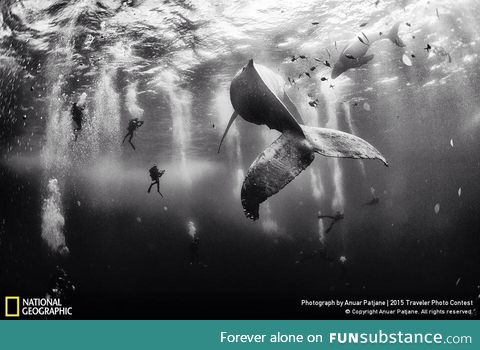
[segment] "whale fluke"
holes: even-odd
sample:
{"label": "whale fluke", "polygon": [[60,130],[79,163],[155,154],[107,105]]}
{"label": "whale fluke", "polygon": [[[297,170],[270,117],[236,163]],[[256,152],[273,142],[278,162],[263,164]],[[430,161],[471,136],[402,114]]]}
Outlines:
{"label": "whale fluke", "polygon": [[259,205],[269,197],[277,193],[282,189],[306,168],[310,165],[314,158],[314,153],[304,138],[295,133],[286,131],[277,139],[255,159],[249,169],[241,190],[241,201],[246,217],[256,221],[259,217]]}
{"label": "whale fluke", "polygon": [[259,205],[269,197],[277,193],[312,163],[316,153],[328,157],[362,159],[379,159],[387,166],[389,165],[381,153],[374,147],[366,141],[357,136],[336,130],[301,125],[305,138],[296,133],[285,132],[257,157],[250,167],[242,187],[241,196],[242,205],[246,216],[255,221],[259,218]]}
{"label": "whale fluke", "polygon": [[333,129],[305,126],[306,125],[301,125],[303,131],[310,146],[312,147],[313,151],[327,157],[359,159],[377,159],[382,161],[388,167],[388,163],[384,157],[376,148],[366,141],[361,138],[354,135]]}

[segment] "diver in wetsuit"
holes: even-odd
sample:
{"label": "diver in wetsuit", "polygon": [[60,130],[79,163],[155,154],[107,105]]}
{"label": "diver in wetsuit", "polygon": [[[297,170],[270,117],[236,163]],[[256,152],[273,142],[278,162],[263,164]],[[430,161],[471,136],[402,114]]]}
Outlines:
{"label": "diver in wetsuit", "polygon": [[325,233],[329,233],[333,227],[335,223],[343,219],[344,219],[344,214],[339,211],[338,210],[334,216],[328,215],[319,215],[318,218],[320,219],[329,218],[327,219],[332,219],[330,226],[325,230]]}
{"label": "diver in wetsuit", "polygon": [[149,173],[152,180],[152,182],[149,187],[147,192],[150,193],[152,186],[156,184],[157,186],[157,191],[163,198],[163,196],[160,191],[160,186],[159,182],[160,178],[165,173],[165,169],[160,171],[157,166],[158,165],[154,165],[153,167],[149,169]]}
{"label": "diver in wetsuit", "polygon": [[74,102],[71,109],[72,119],[75,122],[76,126],[75,126],[73,131],[75,136],[75,141],[77,141],[78,135],[79,133],[82,129],[82,123],[84,118],[83,114],[84,106],[80,106],[77,102]]}
{"label": "diver in wetsuit", "polygon": [[132,139],[134,135],[135,130],[142,126],[144,122],[145,121],[141,121],[137,119],[139,118],[134,118],[129,121],[129,126],[128,124],[127,131],[128,131],[123,140],[122,143],[123,144],[126,138],[129,137],[129,142],[134,150],[136,149],[133,143],[132,144]]}

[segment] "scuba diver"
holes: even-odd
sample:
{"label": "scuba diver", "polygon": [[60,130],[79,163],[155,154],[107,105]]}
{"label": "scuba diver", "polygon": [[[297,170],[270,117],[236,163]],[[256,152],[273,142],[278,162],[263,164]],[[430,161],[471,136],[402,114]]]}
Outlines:
{"label": "scuba diver", "polygon": [[375,194],[375,190],[372,186],[371,189],[372,199],[364,204],[365,205],[374,205],[379,204],[380,199]]}
{"label": "scuba diver", "polygon": [[160,191],[160,187],[159,180],[160,182],[160,177],[162,177],[165,172],[165,170],[161,170],[161,172],[158,168],[157,165],[154,165],[153,167],[149,169],[149,173],[152,180],[152,182],[149,187],[147,193],[150,193],[152,186],[156,184],[157,186],[157,191],[163,198],[163,196]]}
{"label": "scuba diver", "polygon": [[84,118],[83,113],[85,106],[79,102],[74,102],[71,109],[72,119],[75,122],[76,126],[73,130],[75,137],[74,141],[77,141],[78,135],[82,129],[82,123]]}
{"label": "scuba diver", "polygon": [[328,215],[319,215],[318,218],[320,219],[329,218],[327,219],[332,219],[332,221],[330,225],[325,231],[325,233],[329,233],[333,227],[335,223],[343,219],[344,219],[344,214],[339,211],[338,210],[334,216]]}
{"label": "scuba diver", "polygon": [[132,144],[132,139],[134,135],[135,130],[137,129],[144,124],[144,121],[138,120],[138,118],[134,118],[130,120],[128,125],[127,130],[128,131],[123,140],[122,143],[123,144],[126,138],[129,137],[129,142],[134,150],[135,150],[135,147],[133,143]]}

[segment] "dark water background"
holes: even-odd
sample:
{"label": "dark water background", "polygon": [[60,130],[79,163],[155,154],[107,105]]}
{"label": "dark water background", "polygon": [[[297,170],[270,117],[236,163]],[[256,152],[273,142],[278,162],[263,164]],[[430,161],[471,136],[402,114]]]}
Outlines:
{"label": "dark water background", "polygon": [[[480,111],[479,4],[475,1],[382,1],[378,4],[362,1],[206,1],[2,1],[2,27],[0,31],[1,137],[0,294],[38,297],[47,294],[56,265],[62,266],[75,286],[74,313],[77,318],[344,318],[342,312],[300,308],[299,299],[432,297],[477,299],[480,292],[480,212],[479,157]],[[228,89],[233,75],[251,58],[286,77],[294,77],[298,83],[286,88],[309,125],[332,127],[361,136],[381,151],[391,164],[387,169],[376,161],[334,160],[317,156],[312,166],[284,189],[261,206],[260,220],[254,223],[244,217],[239,194],[244,175],[254,159],[279,133],[237,119],[220,155],[215,150],[232,111]],[[367,66],[347,72],[333,82],[320,80],[331,71],[313,58],[335,62],[338,51],[361,30],[360,24],[386,32],[397,19],[406,48],[399,48],[384,39],[369,49],[376,56]],[[320,249],[319,233],[325,228],[316,213],[330,214],[342,210],[346,215],[324,239],[330,261],[318,257],[296,265],[300,252]],[[69,108],[85,92],[87,121],[77,143],[73,141]],[[65,220],[54,233],[65,240],[71,255],[61,258],[51,235],[42,234],[42,226],[58,219],[57,213]],[[154,162],[167,171],[160,185],[165,198],[145,192],[149,184],[148,169]],[[146,121],[134,139],[138,151],[119,145],[132,115]],[[191,222],[200,238],[200,260],[209,267],[190,265]],[[45,200],[52,198],[47,185],[55,177],[59,199],[53,209],[45,209]],[[381,201],[377,206],[362,205],[371,199],[371,186]],[[412,67],[401,62],[402,54],[415,55]],[[295,78],[313,66],[317,67],[311,78]],[[291,56],[301,54],[309,59],[291,62]],[[312,108],[307,102],[318,98],[318,108]],[[429,44],[434,48],[430,54],[424,48]],[[450,52],[451,62],[441,52]]]}

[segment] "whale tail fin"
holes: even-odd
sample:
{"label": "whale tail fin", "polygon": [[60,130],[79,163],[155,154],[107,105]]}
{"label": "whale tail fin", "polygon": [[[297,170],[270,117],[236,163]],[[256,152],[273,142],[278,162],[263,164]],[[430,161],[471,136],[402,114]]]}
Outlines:
{"label": "whale tail fin", "polygon": [[366,141],[356,136],[336,130],[300,125],[306,137],[304,137],[293,131],[286,131],[257,157],[249,169],[241,190],[241,200],[246,217],[256,221],[259,217],[259,208],[260,204],[281,190],[312,163],[315,157],[315,153],[328,157],[359,159],[378,159],[388,166],[386,159],[378,150]]}
{"label": "whale tail fin", "polygon": [[399,47],[403,47],[407,46],[405,44],[399,36],[398,33],[400,22],[397,22],[391,29],[388,34],[388,38],[396,45]]}

